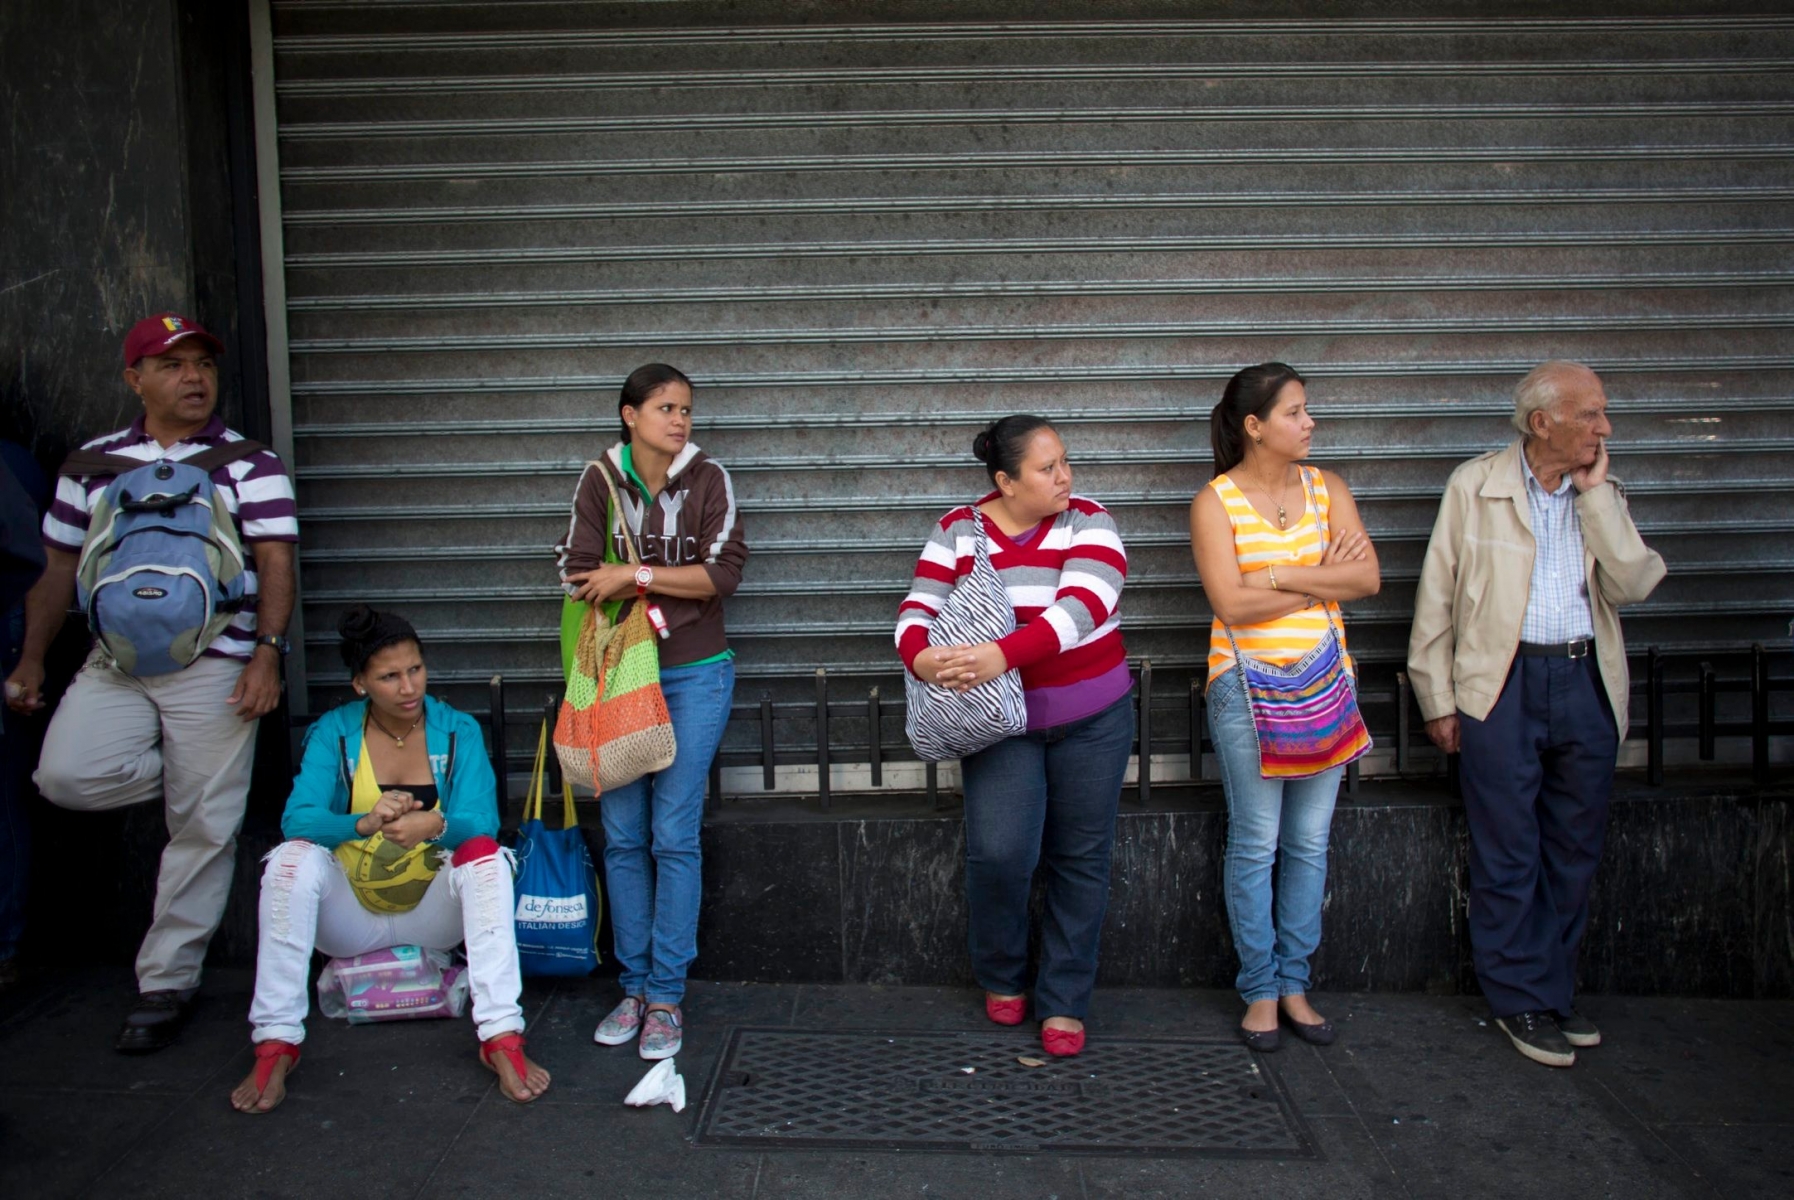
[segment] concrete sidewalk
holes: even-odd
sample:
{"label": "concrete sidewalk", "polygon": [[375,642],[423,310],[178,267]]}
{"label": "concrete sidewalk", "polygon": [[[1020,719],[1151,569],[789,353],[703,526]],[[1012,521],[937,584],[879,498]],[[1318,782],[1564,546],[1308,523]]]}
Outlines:
{"label": "concrete sidewalk", "polygon": [[[1607,1042],[1566,1072],[1531,1065],[1511,1049],[1474,998],[1384,994],[1316,996],[1317,1005],[1341,1026],[1340,1042],[1325,1051],[1292,1042],[1264,1061],[1280,1080],[1318,1156],[1280,1159],[710,1148],[691,1145],[703,1094],[730,1026],[988,1032],[976,994],[956,989],[695,984],[688,999],[686,1051],[677,1059],[692,1100],[685,1112],[625,1109],[619,1101],[647,1067],[630,1048],[595,1047],[590,1030],[616,995],[613,979],[531,986],[526,996],[531,1053],[555,1074],[552,1091],[528,1108],[505,1102],[478,1061],[467,1022],[433,1021],[360,1028],[316,1017],[286,1104],[263,1118],[235,1114],[225,1097],[249,1068],[247,971],[214,971],[180,1044],[152,1058],[125,1058],[109,1048],[132,987],[125,971],[98,971],[39,979],[0,1000],[0,1196],[263,1196],[974,1197],[1214,1196],[1233,1197],[1721,1197],[1794,1196],[1794,1003],[1588,997],[1583,1009],[1601,1024]],[[1091,1039],[1228,1039],[1240,1009],[1230,993],[1107,988],[1098,992]]]}

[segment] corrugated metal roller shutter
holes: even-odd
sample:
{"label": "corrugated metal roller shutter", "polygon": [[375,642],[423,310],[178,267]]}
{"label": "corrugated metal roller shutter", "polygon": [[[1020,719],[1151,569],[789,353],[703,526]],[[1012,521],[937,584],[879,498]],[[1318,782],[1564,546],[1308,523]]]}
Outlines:
{"label": "corrugated metal roller shutter", "polygon": [[[728,615],[747,700],[808,685],[812,670],[895,680],[889,626],[929,520],[982,487],[967,448],[978,423],[1004,411],[1040,410],[1064,425],[1080,488],[1114,508],[1132,554],[1124,612],[1130,650],[1177,680],[1203,657],[1207,614],[1188,559],[1186,503],[1208,474],[1206,414],[1227,374],[1248,362],[1281,358],[1312,374],[1319,461],[1341,469],[1359,494],[1385,563],[1384,593],[1350,609],[1359,656],[1385,680],[1402,657],[1417,570],[1441,485],[1454,463],[1502,441],[1516,377],[1543,357],[1577,357],[1605,374],[1619,427],[1613,450],[1642,527],[1673,565],[1670,579],[1627,619],[1632,643],[1694,650],[1777,636],[1790,598],[1794,278],[1790,119],[1794,109],[1794,18],[1477,19],[1338,19],[1162,20],[1165,5],[1105,4],[1103,21],[1054,23],[1050,4],[998,25],[1017,5],[854,6],[861,21],[898,13],[909,24],[789,24],[790,5],[293,3],[274,6],[306,626],[327,653],[336,609],[359,597],[401,606],[429,635],[434,679],[463,700],[495,670],[521,682],[554,682],[556,601],[548,558],[580,463],[610,441],[617,382],[639,362],[667,359],[700,381],[698,440],[735,471],[755,557]],[[336,686],[323,669],[310,682],[319,704]]]}

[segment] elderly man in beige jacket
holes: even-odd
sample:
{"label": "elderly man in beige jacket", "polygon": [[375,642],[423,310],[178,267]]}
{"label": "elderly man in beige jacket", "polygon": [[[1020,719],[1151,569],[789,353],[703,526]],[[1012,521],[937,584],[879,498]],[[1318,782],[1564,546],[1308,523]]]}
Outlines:
{"label": "elderly man in beige jacket", "polygon": [[1577,1048],[1599,1044],[1600,1031],[1573,1007],[1577,953],[1587,919],[1589,889],[1601,854],[1617,750],[1626,733],[1629,681],[1617,606],[1644,600],[1666,573],[1663,560],[1641,541],[1618,482],[1608,477],[1606,395],[1593,370],[1556,360],[1532,370],[1516,389],[1513,422],[1522,436],[1510,445],[1462,464],[1449,479],[1422,569],[1408,656],[1409,671],[1430,739],[1447,753],[1457,753],[1470,837],[1470,928],[1475,968],[1497,1024],[1524,1056],[1550,1066],[1570,1067]]}

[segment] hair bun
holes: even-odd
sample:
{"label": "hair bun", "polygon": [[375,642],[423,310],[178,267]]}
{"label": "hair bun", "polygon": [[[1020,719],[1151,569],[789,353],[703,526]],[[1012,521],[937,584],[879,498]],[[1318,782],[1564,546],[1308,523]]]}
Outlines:
{"label": "hair bun", "polygon": [[416,643],[421,651],[422,644],[414,628],[405,618],[394,612],[374,610],[364,603],[356,603],[339,617],[338,629],[341,639],[339,650],[352,675],[359,674],[374,655],[391,646],[406,642]]}
{"label": "hair bun", "polygon": [[344,641],[357,643],[366,641],[375,634],[380,622],[378,614],[364,603],[358,603],[344,612],[339,620],[338,631]]}
{"label": "hair bun", "polygon": [[991,457],[992,441],[995,429],[994,425],[980,432],[975,436],[972,449],[975,458],[987,464],[992,461]]}

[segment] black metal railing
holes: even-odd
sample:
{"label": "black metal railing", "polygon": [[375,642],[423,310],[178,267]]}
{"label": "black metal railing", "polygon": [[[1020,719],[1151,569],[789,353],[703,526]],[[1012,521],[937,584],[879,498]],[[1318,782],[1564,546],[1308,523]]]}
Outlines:
{"label": "black metal railing", "polygon": [[[770,692],[730,707],[731,734],[710,766],[707,807],[713,811],[721,798],[724,767],[759,767],[764,792],[776,791],[780,766],[815,765],[818,806],[828,812],[833,801],[830,768],[841,765],[865,765],[874,788],[882,785],[888,763],[916,761],[903,735],[904,702],[886,699],[879,685],[870,686],[863,696],[840,697],[828,671],[818,669],[810,699],[775,701]],[[1715,761],[1720,740],[1749,738],[1753,773],[1761,781],[1771,773],[1771,738],[1794,734],[1794,719],[1774,719],[1772,697],[1794,692],[1794,674],[1776,674],[1770,667],[1774,653],[1760,643],[1725,657],[1742,660],[1743,670],[1715,668],[1719,655],[1670,655],[1653,646],[1635,659],[1632,692],[1644,709],[1644,721],[1633,723],[1629,739],[1647,743],[1647,781],[1656,786],[1664,781],[1667,739],[1694,738],[1699,761]],[[1154,755],[1190,754],[1190,782],[1208,783],[1203,756],[1214,749],[1207,736],[1203,679],[1191,675],[1186,693],[1158,691],[1152,662],[1142,660],[1135,671],[1137,786],[1129,802],[1148,806],[1156,783]],[[1392,749],[1391,762],[1397,777],[1416,772],[1416,748],[1429,750],[1424,769],[1431,774],[1439,767],[1423,734],[1416,730],[1418,714],[1406,672],[1396,671],[1383,680],[1367,679],[1359,694],[1362,705],[1388,724],[1372,735]],[[488,713],[494,747],[505,747],[507,721],[503,679],[492,677]],[[946,807],[936,764],[924,764],[924,790],[935,809]],[[1724,697],[1748,696],[1745,715],[1721,719]],[[493,754],[504,795],[509,795],[510,774],[504,755]],[[1349,797],[1359,791],[1359,763],[1347,769],[1344,790]],[[549,694],[542,711],[552,728],[561,697]],[[780,725],[806,730],[808,736],[779,739]],[[1684,716],[1672,711],[1681,697],[1693,697]],[[1455,758],[1445,763],[1447,778],[1455,793]],[[559,767],[549,755],[553,788],[559,789]]]}
{"label": "black metal railing", "polygon": [[[1693,678],[1670,680],[1665,677],[1672,658],[1652,648],[1647,652],[1644,679],[1634,686],[1643,688],[1646,700],[1647,777],[1652,784],[1662,784],[1665,769],[1664,742],[1671,737],[1695,737],[1699,761],[1715,761],[1719,738],[1749,738],[1753,775],[1761,781],[1770,774],[1770,742],[1774,736],[1794,733],[1794,720],[1772,720],[1772,696],[1776,693],[1794,691],[1794,679],[1772,675],[1771,652],[1760,642],[1750,648],[1747,673],[1742,677],[1721,677],[1709,657],[1698,658]],[[1749,694],[1748,719],[1725,721],[1717,719],[1721,695]],[[1692,695],[1696,697],[1694,721],[1671,722],[1669,696]]]}

